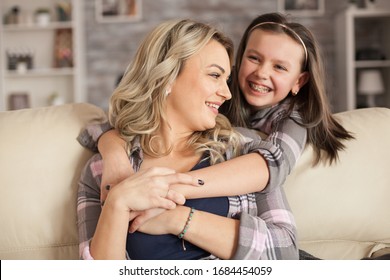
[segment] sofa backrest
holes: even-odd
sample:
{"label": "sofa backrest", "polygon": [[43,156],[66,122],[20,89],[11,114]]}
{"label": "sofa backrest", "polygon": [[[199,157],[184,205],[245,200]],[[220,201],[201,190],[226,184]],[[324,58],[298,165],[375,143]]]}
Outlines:
{"label": "sofa backrest", "polygon": [[368,108],[335,114],[345,128],[353,133],[356,139],[345,143],[347,147],[340,155],[340,161],[336,164],[329,167],[322,164],[312,168],[313,154],[311,147],[307,147],[293,171],[289,176],[285,185],[287,196],[298,226],[299,247],[318,257],[326,259],[359,259],[370,256],[384,248],[390,249],[390,108]]}
{"label": "sofa backrest", "polygon": [[[0,259],[78,259],[78,237],[76,221],[76,203],[77,183],[82,168],[92,154],[78,143],[76,138],[81,130],[86,124],[105,120],[105,113],[97,107],[87,104],[70,104],[61,106],[14,111],[0,112],[0,226]],[[368,256],[385,247],[390,247],[390,169],[390,109],[380,108],[372,108],[345,112],[336,115],[346,128],[354,133],[356,139],[346,143],[347,149],[340,154],[340,162],[330,167],[322,164],[312,168],[313,153],[311,147],[307,147],[285,185],[286,193],[296,219],[298,228],[299,247],[318,257],[328,259],[357,259]]]}
{"label": "sofa backrest", "polygon": [[90,104],[70,104],[60,106],[4,112],[0,112],[0,182],[0,259],[78,259],[78,236],[76,222],[76,202],[77,182],[79,178],[81,169],[91,154],[78,143],[76,138],[81,130],[87,123],[103,121],[105,117],[104,111]]}

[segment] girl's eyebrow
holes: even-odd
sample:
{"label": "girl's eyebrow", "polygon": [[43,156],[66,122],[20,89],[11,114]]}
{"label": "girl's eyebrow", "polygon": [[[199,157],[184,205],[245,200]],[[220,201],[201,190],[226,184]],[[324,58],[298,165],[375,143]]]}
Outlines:
{"label": "girl's eyebrow", "polygon": [[[288,60],[273,59],[272,61],[276,63],[283,64],[288,65],[286,66],[291,66],[291,62],[287,61]],[[263,55],[256,50],[254,49],[248,49],[248,52],[249,54],[254,53],[257,55],[261,56]]]}

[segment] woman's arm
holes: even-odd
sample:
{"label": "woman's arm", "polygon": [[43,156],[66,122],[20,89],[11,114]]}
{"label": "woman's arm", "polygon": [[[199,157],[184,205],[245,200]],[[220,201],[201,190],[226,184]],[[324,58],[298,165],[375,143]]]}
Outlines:
{"label": "woman's arm", "polygon": [[172,170],[165,168],[154,168],[139,172],[117,184],[115,188],[108,195],[103,207],[95,230],[90,249],[91,255],[94,259],[125,259],[126,255],[126,242],[131,211],[141,211],[154,208],[173,209],[176,207],[176,203],[181,204],[185,203],[185,198],[179,194],[169,190],[169,185],[174,182],[187,183],[192,183],[193,181],[191,177],[187,175],[179,176]]}
{"label": "woman's arm", "polygon": [[77,205],[78,224],[80,247],[80,259],[121,259],[125,257],[126,238],[128,230],[128,225],[130,218],[130,214],[134,211],[141,211],[147,209],[155,208],[172,209],[185,202],[184,196],[172,190],[169,190],[169,186],[176,183],[198,185],[197,180],[187,174],[177,173],[173,170],[166,168],[153,168],[139,172],[118,184],[109,194],[103,207],[101,207],[100,200],[100,181],[102,169],[101,166],[101,157],[97,154],[91,158],[83,170],[79,183]]}
{"label": "woman's arm", "polygon": [[[249,208],[239,214],[236,219],[224,217],[201,211],[195,211],[187,231],[184,236],[185,240],[201,248],[222,259],[298,259],[298,252],[296,236],[296,226],[293,216],[285,199],[285,196],[282,188],[277,188],[270,192],[266,192],[256,193],[256,202],[250,202],[253,200],[248,200]],[[164,234],[168,233],[178,235],[183,229],[188,218],[190,208],[183,206],[179,206],[172,210],[166,211],[162,214],[151,219],[141,226],[139,230],[149,234]],[[245,196],[241,196],[240,201],[246,200]]]}
{"label": "woman's arm", "polygon": [[[195,210],[188,228],[183,239],[197,246],[222,259],[230,259],[234,254],[237,244],[239,229],[239,220],[224,217],[202,211]],[[163,212],[163,213],[149,220],[138,229],[139,231],[153,235],[166,234],[172,234],[178,236],[182,231],[186,224],[191,209],[186,206],[177,206],[175,209]]]}

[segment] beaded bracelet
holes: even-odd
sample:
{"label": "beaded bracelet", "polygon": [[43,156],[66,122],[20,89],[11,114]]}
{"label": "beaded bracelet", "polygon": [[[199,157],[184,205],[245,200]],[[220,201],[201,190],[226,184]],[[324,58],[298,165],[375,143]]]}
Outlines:
{"label": "beaded bracelet", "polygon": [[179,239],[183,239],[183,238],[189,227],[194,213],[195,212],[195,208],[193,206],[191,209],[185,225],[182,231],[178,236]]}

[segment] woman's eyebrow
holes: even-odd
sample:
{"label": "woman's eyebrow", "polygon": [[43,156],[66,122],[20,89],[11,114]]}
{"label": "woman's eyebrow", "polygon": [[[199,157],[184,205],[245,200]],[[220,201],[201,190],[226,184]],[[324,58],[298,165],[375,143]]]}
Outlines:
{"label": "woman's eyebrow", "polygon": [[221,70],[222,73],[225,73],[226,72],[225,69],[217,64],[213,64],[209,65],[209,68],[216,67]]}

